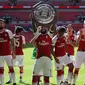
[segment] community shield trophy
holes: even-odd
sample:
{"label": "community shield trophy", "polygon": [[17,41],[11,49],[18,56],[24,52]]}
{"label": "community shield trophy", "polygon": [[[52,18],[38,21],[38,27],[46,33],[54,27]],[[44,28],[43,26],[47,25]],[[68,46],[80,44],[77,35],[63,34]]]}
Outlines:
{"label": "community shield trophy", "polygon": [[36,21],[41,24],[45,25],[50,23],[54,20],[56,11],[55,10],[54,6],[52,4],[48,3],[47,3],[43,2],[45,3],[40,3],[35,6],[33,11],[33,15]]}

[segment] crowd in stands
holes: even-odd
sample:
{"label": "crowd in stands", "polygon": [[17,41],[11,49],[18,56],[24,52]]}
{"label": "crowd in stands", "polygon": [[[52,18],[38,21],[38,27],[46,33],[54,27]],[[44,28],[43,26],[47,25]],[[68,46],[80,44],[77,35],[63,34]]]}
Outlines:
{"label": "crowd in stands", "polygon": [[[4,13],[0,13],[0,18],[1,18],[5,19],[7,23],[11,22],[10,23],[13,21],[15,21],[17,23],[21,21],[27,23],[31,20],[29,16],[30,16],[30,12],[2,12]],[[73,21],[71,22],[77,21],[81,23],[85,20],[85,12],[58,12],[56,14],[59,22],[60,21]],[[70,17],[68,16],[67,15],[67,14],[71,16]],[[59,17],[58,15],[59,13]]]}
{"label": "crowd in stands", "polygon": [[73,4],[71,5],[80,5],[78,4],[82,1],[80,0],[67,0]]}
{"label": "crowd in stands", "polygon": [[[26,1],[22,0],[23,1],[15,0],[7,0],[9,1],[0,2],[0,5],[4,5],[13,6],[21,5],[26,6],[32,6],[39,1],[39,0],[37,2],[36,0],[34,1],[30,1],[30,4],[29,1],[30,0]],[[44,2],[48,1],[52,3],[57,6],[62,5],[74,5],[72,6],[79,5],[85,5],[84,1],[82,0],[71,0],[65,1],[61,1],[57,0],[59,1],[53,0],[40,0],[41,1],[46,1]],[[7,4],[4,4],[5,3]]]}
{"label": "crowd in stands", "polygon": [[[30,29],[27,29],[31,27],[32,26],[28,26],[29,23],[28,22],[30,21],[29,16],[30,12],[21,12],[23,13],[19,12],[6,12],[8,13],[2,12],[4,13],[0,13],[0,18],[1,18],[5,19],[7,24],[9,24],[9,27],[12,28],[15,26],[12,24],[11,23],[15,21],[16,23],[21,24],[17,22],[24,21],[24,24],[22,25],[25,29],[25,31],[30,31]],[[80,21],[78,22],[81,23],[76,25],[75,23],[74,27],[76,28],[80,27],[78,28],[81,28],[82,24],[85,19],[85,13],[79,12],[59,12],[59,16],[58,19],[59,17],[58,21]],[[4,5],[8,4],[10,6],[14,6],[21,5],[26,6],[27,4],[27,6],[31,5],[32,6],[36,3],[38,2],[33,2],[27,3],[27,1],[23,1],[23,0],[21,2],[17,0],[8,0],[8,3],[6,0],[6,4],[3,2],[0,2],[0,4],[1,6],[1,3],[4,3],[2,5]],[[81,4],[82,0],[74,0],[62,1],[62,2],[58,0],[59,1],[54,0],[56,1],[52,0],[54,1],[52,2],[54,6],[63,5],[61,6],[66,5],[81,5],[80,2]],[[70,18],[68,15],[67,17],[67,13],[69,15],[70,13]],[[50,0],[45,0],[48,1],[52,1]],[[84,4],[83,2],[82,4]]]}

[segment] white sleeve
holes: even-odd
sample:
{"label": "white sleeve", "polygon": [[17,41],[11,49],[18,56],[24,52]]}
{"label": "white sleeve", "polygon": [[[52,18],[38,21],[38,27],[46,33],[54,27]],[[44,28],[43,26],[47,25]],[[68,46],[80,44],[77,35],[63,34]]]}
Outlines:
{"label": "white sleeve", "polygon": [[48,31],[48,34],[52,39],[53,35],[53,34]]}
{"label": "white sleeve", "polygon": [[74,40],[76,41],[77,40],[77,36],[75,34],[74,36]]}
{"label": "white sleeve", "polygon": [[80,31],[78,31],[77,34],[77,39],[79,37],[80,33]]}
{"label": "white sleeve", "polygon": [[10,30],[6,29],[6,33],[7,31],[11,40],[13,38],[13,34]]}
{"label": "white sleeve", "polygon": [[34,37],[36,37],[36,38],[40,35],[39,31],[38,31],[34,33]]}
{"label": "white sleeve", "polygon": [[23,44],[26,44],[25,37],[23,35],[22,38]]}
{"label": "white sleeve", "polygon": [[52,39],[52,45],[55,45],[57,39],[57,35],[55,35]]}

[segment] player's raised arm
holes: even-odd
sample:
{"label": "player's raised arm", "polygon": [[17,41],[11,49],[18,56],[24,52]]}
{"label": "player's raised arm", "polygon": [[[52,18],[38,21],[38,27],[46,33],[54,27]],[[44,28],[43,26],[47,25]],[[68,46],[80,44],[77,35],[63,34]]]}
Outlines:
{"label": "player's raised arm", "polygon": [[35,20],[32,18],[32,29],[34,33],[37,32],[37,29]]}
{"label": "player's raised arm", "polygon": [[31,44],[35,44],[35,39],[37,38],[33,37],[30,42]]}
{"label": "player's raised arm", "polygon": [[55,28],[54,24],[51,24],[49,29],[50,33],[54,34],[53,33],[55,32]]}
{"label": "player's raised arm", "polygon": [[30,31],[33,31],[35,33],[37,31],[36,26],[36,22],[34,18],[32,12],[29,16],[29,17],[32,22],[32,30]]}
{"label": "player's raised arm", "polygon": [[55,31],[55,25],[52,23],[49,28],[49,32],[48,33],[50,36],[52,38]]}
{"label": "player's raised arm", "polygon": [[83,30],[80,30],[80,33],[78,39],[77,37],[76,45],[78,46],[81,39],[82,33],[83,35]]}

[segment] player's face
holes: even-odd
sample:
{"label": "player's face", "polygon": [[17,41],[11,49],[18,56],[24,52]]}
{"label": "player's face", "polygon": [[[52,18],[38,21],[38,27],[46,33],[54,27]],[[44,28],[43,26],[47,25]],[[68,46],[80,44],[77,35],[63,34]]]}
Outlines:
{"label": "player's face", "polygon": [[64,32],[63,31],[59,31],[58,33],[61,38],[64,34]]}
{"label": "player's face", "polygon": [[43,26],[41,30],[42,35],[43,34],[46,34],[47,32],[48,27],[47,29],[47,27]]}
{"label": "player's face", "polygon": [[5,27],[5,23],[2,21],[0,21],[0,30],[1,30]]}
{"label": "player's face", "polygon": [[73,33],[73,29],[69,29],[67,30],[68,34],[68,35],[72,35]]}
{"label": "player's face", "polygon": [[23,31],[21,31],[20,33],[22,36],[23,32]]}

